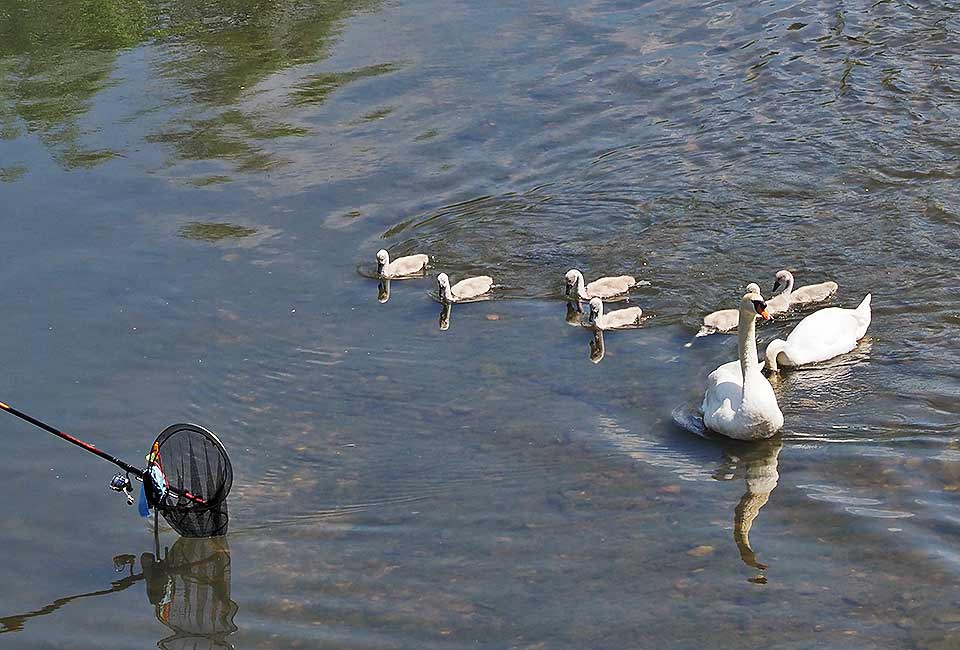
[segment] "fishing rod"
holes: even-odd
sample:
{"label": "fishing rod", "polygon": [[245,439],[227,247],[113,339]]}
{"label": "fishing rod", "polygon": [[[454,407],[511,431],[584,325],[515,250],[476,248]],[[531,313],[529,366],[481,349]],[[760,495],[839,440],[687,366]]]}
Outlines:
{"label": "fishing rod", "polygon": [[100,457],[118,466],[128,473],[133,474],[139,479],[143,480],[144,470],[131,465],[99,449],[95,446],[59,430],[27,414],[0,401],[0,408],[7,412],[83,449]]}
{"label": "fishing rod", "polygon": [[[156,439],[146,457],[146,467],[141,469],[1,401],[1,409],[121,468],[123,472],[115,474],[108,487],[126,495],[128,506],[135,502],[130,474],[142,482],[140,513],[146,517],[150,508],[160,512],[180,535],[192,537],[205,537],[225,534],[228,519],[225,499],[232,485],[232,467],[223,445],[214,433],[195,424],[177,424],[167,427]],[[164,463],[170,471],[164,473]]]}

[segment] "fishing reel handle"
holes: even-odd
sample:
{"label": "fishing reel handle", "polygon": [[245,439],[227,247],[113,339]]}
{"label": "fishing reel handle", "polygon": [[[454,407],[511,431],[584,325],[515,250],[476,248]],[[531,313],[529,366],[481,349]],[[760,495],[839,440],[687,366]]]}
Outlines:
{"label": "fishing reel handle", "polygon": [[128,506],[132,506],[135,502],[133,491],[132,482],[128,474],[119,471],[111,480],[109,484],[110,489],[125,494]]}

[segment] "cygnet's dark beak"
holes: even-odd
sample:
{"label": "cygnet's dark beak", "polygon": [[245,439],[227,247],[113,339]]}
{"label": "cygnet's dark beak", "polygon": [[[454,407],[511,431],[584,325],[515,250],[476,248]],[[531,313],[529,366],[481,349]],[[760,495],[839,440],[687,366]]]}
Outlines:
{"label": "cygnet's dark beak", "polygon": [[773,293],[776,293],[781,286],[781,279],[777,278],[773,286]]}

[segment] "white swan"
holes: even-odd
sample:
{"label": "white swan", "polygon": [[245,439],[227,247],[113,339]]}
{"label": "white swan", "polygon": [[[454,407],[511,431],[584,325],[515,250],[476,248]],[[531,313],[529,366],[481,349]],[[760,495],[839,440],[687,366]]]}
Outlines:
{"label": "white swan", "polygon": [[595,297],[607,299],[624,294],[632,287],[637,285],[636,279],[630,275],[603,277],[585,285],[582,273],[576,269],[571,269],[565,275],[565,296],[572,298],[572,292],[575,288],[577,298],[586,301]]}
{"label": "white swan", "polygon": [[767,320],[771,319],[761,295],[755,291],[742,296],[739,311],[738,334],[739,360],[721,365],[707,377],[707,386],[701,408],[705,426],[712,431],[733,438],[744,440],[756,440],[770,437],[783,426],[783,416],[770,383],[760,371],[761,366],[758,360],[755,334],[757,313]]}
{"label": "white swan", "polygon": [[437,277],[439,294],[442,302],[447,303],[454,303],[467,301],[475,299],[490,291],[494,280],[489,276],[477,276],[465,279],[451,286],[447,273],[440,273]]}
{"label": "white swan", "polygon": [[385,249],[380,249],[377,254],[378,272],[379,277],[387,279],[397,279],[422,274],[425,270],[429,261],[429,257],[424,254],[418,254],[401,257],[391,262],[388,253]]}
{"label": "white swan", "polygon": [[[739,309],[726,309],[713,312],[704,317],[702,327],[695,337],[701,337],[718,332],[725,333],[736,329],[739,318]],[[755,283],[749,283],[746,287],[747,293],[753,293],[760,294],[761,292],[759,285]],[[689,342],[686,347],[691,345]]]}
{"label": "white swan", "polygon": [[600,330],[621,329],[639,327],[642,313],[642,309],[638,307],[633,307],[612,311],[604,314],[603,302],[600,298],[595,297],[590,300],[590,312],[588,322]]}
{"label": "white swan", "polygon": [[819,310],[803,319],[792,331],[786,340],[776,339],[768,344],[765,353],[767,367],[772,371],[778,371],[780,367],[795,367],[827,360],[850,351],[865,334],[871,321],[871,295],[868,293],[856,309],[845,309],[832,307]]}
{"label": "white swan", "polygon": [[795,278],[789,270],[782,270],[776,273],[773,290],[776,295],[767,301],[769,314],[779,313],[792,307],[825,301],[838,290],[838,283],[831,281],[804,286],[794,289]]}

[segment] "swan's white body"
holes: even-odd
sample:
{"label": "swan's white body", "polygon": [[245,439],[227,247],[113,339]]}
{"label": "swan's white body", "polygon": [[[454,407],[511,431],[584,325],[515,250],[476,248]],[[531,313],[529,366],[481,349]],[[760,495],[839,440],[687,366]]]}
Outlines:
{"label": "swan's white body", "polygon": [[612,311],[604,314],[603,303],[601,299],[595,297],[590,300],[590,313],[589,322],[593,324],[597,329],[602,330],[634,328],[640,326],[640,319],[642,315],[642,309],[638,307],[633,307]]}
{"label": "swan's white body", "polygon": [[785,340],[775,339],[768,344],[765,354],[767,366],[772,371],[777,371],[781,367],[795,367],[824,361],[845,353],[851,351],[865,334],[871,321],[871,295],[868,293],[856,309],[845,309],[833,307],[819,310],[803,319],[793,330]]}
{"label": "swan's white body", "polygon": [[712,431],[735,439],[752,440],[768,438],[782,428],[784,419],[771,385],[761,372],[761,366],[758,360],[755,334],[756,326],[755,317],[758,312],[769,320],[769,314],[762,308],[764,304],[759,293],[750,293],[743,296],[739,311],[738,334],[738,347],[740,359],[720,366],[707,377],[707,386],[701,408],[705,426]]}
{"label": "swan's white body", "polygon": [[388,279],[395,279],[423,274],[429,262],[429,257],[424,254],[418,254],[401,257],[391,262],[388,253],[384,248],[377,252],[378,274],[381,278]]}
{"label": "swan's white body", "polygon": [[475,299],[489,292],[493,284],[493,279],[489,276],[476,276],[462,280],[451,286],[446,273],[440,273],[437,278],[440,297],[442,302],[449,303],[456,303]]}
{"label": "swan's white body", "polygon": [[603,277],[585,285],[582,273],[576,269],[571,269],[565,276],[565,295],[571,298],[571,292],[575,290],[577,299],[587,301],[593,298],[609,299],[626,293],[629,289],[638,283],[633,276],[617,276]]}

